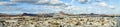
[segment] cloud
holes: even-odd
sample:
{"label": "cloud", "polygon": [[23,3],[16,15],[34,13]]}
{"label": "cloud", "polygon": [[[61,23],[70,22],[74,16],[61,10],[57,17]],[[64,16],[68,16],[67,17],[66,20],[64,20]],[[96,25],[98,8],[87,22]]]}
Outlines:
{"label": "cloud", "polygon": [[95,3],[95,6],[103,7],[107,7],[109,5],[105,2],[98,2],[100,3]]}
{"label": "cloud", "polygon": [[91,0],[78,0],[79,3],[83,4],[90,3]]}
{"label": "cloud", "polygon": [[106,2],[102,2],[98,4],[100,6],[105,7],[109,4],[104,3]]}
{"label": "cloud", "polygon": [[11,0],[11,2],[16,3],[25,3],[38,5],[53,5],[54,6],[65,5],[62,1],[58,0]]}
{"label": "cloud", "polygon": [[105,0],[103,0],[95,0],[95,2],[101,2]]}
{"label": "cloud", "polygon": [[17,2],[22,3],[35,3],[39,1],[40,0],[9,0],[12,2],[17,3],[15,2],[19,3]]}
{"label": "cloud", "polygon": [[67,5],[63,2],[58,0],[51,0],[49,1],[45,0],[44,2],[42,1],[43,2],[40,1],[35,4],[40,5],[47,5],[56,6],[60,6]]}
{"label": "cloud", "polygon": [[65,8],[67,10],[79,10],[80,8],[81,7],[74,6],[70,6]]}
{"label": "cloud", "polygon": [[50,3],[51,4],[60,4],[64,2],[57,0],[56,0],[51,0]]}
{"label": "cloud", "polygon": [[109,8],[111,9],[115,9],[115,6],[110,5]]}
{"label": "cloud", "polygon": [[76,0],[71,0],[71,3],[72,5],[75,1]]}
{"label": "cloud", "polygon": [[55,5],[64,5],[66,4],[61,1],[57,0],[51,0],[50,3],[50,4]]}
{"label": "cloud", "polygon": [[35,4],[48,4],[49,2],[49,0],[40,0]]}
{"label": "cloud", "polygon": [[9,1],[7,0],[0,0],[1,1]]}
{"label": "cloud", "polygon": [[0,2],[0,5],[3,6],[7,6],[16,5],[14,3],[8,2]]}
{"label": "cloud", "polygon": [[97,6],[109,9],[115,9],[115,7],[111,5],[109,5],[105,2],[99,2],[101,3],[97,3],[96,6]]}
{"label": "cloud", "polygon": [[45,8],[57,9],[64,9],[66,7],[62,6],[45,6]]}
{"label": "cloud", "polygon": [[23,8],[17,7],[10,6],[6,6],[1,8],[0,9],[5,10],[11,10],[18,11],[22,9]]}
{"label": "cloud", "polygon": [[45,8],[54,9],[56,10],[54,11],[75,11],[80,9],[80,7],[74,6],[45,6]]}

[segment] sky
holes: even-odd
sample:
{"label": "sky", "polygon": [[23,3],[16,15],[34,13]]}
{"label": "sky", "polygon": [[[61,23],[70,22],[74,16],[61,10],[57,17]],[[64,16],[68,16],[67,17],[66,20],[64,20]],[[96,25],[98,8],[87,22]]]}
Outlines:
{"label": "sky", "polygon": [[91,13],[102,14],[120,14],[119,9],[120,11],[120,0],[0,0],[0,13],[14,14],[28,13],[59,13],[57,12],[62,11],[66,13],[79,14],[84,14],[82,13],[87,14]]}

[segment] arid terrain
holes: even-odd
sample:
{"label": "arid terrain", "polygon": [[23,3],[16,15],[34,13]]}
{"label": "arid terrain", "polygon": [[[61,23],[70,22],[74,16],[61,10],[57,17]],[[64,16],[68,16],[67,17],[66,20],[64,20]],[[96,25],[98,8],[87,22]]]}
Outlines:
{"label": "arid terrain", "polygon": [[81,16],[60,16],[46,17],[38,17],[28,16],[25,16],[21,17],[1,17],[0,22],[2,23],[0,25],[2,25],[2,27],[117,27],[118,25],[118,23],[117,20],[118,22],[117,18],[113,17],[115,18],[111,17],[95,17]]}

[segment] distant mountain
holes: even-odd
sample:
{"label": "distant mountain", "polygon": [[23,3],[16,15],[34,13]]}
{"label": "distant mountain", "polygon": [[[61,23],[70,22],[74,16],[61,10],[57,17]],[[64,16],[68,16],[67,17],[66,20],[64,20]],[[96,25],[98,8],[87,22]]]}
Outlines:
{"label": "distant mountain", "polygon": [[52,16],[56,14],[57,13],[49,13],[45,14],[39,14],[38,16],[50,17],[54,17]]}
{"label": "distant mountain", "polygon": [[[41,16],[48,17],[52,17],[57,14],[60,14],[70,16],[89,16],[98,17],[96,16],[101,17],[99,16],[106,17],[115,17],[115,15],[110,15],[102,14],[96,14],[92,13],[88,14],[68,14],[61,12],[59,13],[52,13],[40,14],[36,14],[26,13],[14,15],[8,14],[0,13],[0,17],[4,17],[7,16],[11,17],[20,16],[39,16],[43,17]],[[120,17],[120,15],[116,15],[118,17]]]}
{"label": "distant mountain", "polygon": [[38,16],[38,14],[33,14],[23,13],[22,16]]}
{"label": "distant mountain", "polygon": [[0,13],[0,17],[4,17],[9,16],[9,17],[16,16],[20,16],[18,15],[14,15],[2,13]]}

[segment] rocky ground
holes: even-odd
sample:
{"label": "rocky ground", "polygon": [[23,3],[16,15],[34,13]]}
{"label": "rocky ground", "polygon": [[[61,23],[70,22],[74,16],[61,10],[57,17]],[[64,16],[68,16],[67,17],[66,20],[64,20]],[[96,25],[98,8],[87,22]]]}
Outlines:
{"label": "rocky ground", "polygon": [[4,27],[117,27],[117,22],[116,18],[106,17],[55,17],[57,18],[50,17],[46,18],[42,17],[36,18],[29,17],[26,17],[22,18],[1,18],[3,21],[0,22],[2,23]]}

